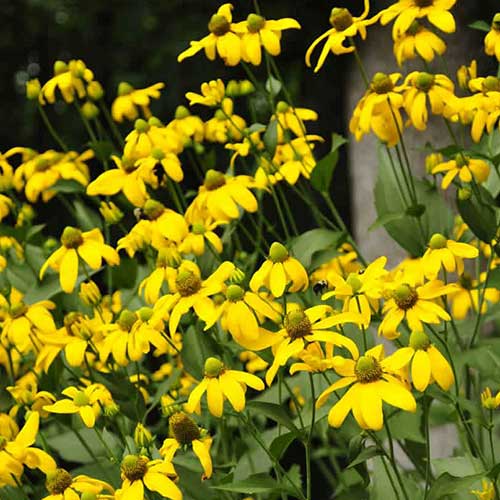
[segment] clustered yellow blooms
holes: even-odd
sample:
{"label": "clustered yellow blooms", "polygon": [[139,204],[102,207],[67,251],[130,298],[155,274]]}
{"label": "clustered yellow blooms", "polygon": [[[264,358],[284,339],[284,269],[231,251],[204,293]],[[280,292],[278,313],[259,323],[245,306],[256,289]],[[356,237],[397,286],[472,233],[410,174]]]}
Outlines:
{"label": "clustered yellow blooms", "polygon": [[[163,82],[139,90],[121,81],[108,124],[134,122],[126,136],[104,162],[95,151],[39,151],[17,146],[0,155],[0,223],[15,218],[14,229],[32,228],[36,205],[64,197],[64,188],[77,195],[69,213],[75,225],[60,227],[60,245],[53,237],[42,246],[43,259],[34,271],[45,287],[59,284],[57,301],[34,299],[30,287],[24,294],[12,283],[0,292],[0,366],[10,380],[8,413],[0,413],[0,488],[21,484],[26,466],[46,475],[47,500],[143,500],[151,492],[173,500],[183,499],[174,464],[177,453],[195,453],[207,481],[215,474],[212,456],[224,437],[211,432],[230,418],[245,418],[248,399],[274,385],[281,393],[283,378],[302,372],[327,380],[315,402],[294,386],[290,406],[301,418],[300,406],[323,407],[334,392],[338,397],[328,410],[328,425],[341,428],[350,413],[360,429],[379,432],[387,421],[386,405],[413,413],[431,384],[434,390],[447,391],[458,382],[447,344],[448,329],[500,302],[500,291],[488,283],[489,273],[479,271],[484,255],[494,270],[500,261],[493,254],[496,241],[481,244],[472,238],[464,221],[458,221],[453,234],[431,234],[423,255],[407,258],[391,268],[385,255],[366,263],[350,243],[342,243],[334,257],[309,270],[297,256],[293,242],[275,239],[257,262],[241,249],[235,252],[232,232],[262,215],[265,196],[312,178],[316,165],[314,146],[324,139],[306,130],[319,114],[281,99],[269,106],[269,125],[249,124],[239,113],[240,99],[256,91],[253,82],[215,79],[201,84],[200,93],[186,92],[186,100],[165,123],[151,112],[152,100],[160,98]],[[493,130],[500,117],[500,78],[477,77],[475,65],[459,70],[458,85],[472,95],[455,96],[455,85],[447,75],[422,72],[375,74],[353,112],[349,129],[358,140],[371,131],[388,147],[398,147],[406,126],[425,131],[431,114],[470,126],[474,142]],[[418,56],[428,63],[447,48],[434,29],[449,33],[456,29],[451,10],[456,0],[400,0],[369,19],[370,3],[365,0],[362,15],[354,18],[347,8],[332,8],[329,20],[332,28],[315,40],[305,55],[309,67],[313,51],[324,43],[314,71],[321,70],[330,51],[336,55],[356,52],[356,34],[365,40],[368,26],[393,22],[394,54],[399,65]],[[178,55],[179,63],[203,50],[210,61],[219,56],[229,67],[243,62],[255,65],[281,52],[282,30],[301,28],[295,19],[268,20],[259,13],[251,13],[244,22],[232,22],[232,4],[223,4],[209,21],[209,34]],[[112,457],[122,480],[117,490],[105,481],[61,469],[46,448],[39,422],[95,432],[103,443],[102,429],[124,432],[120,424],[127,419],[134,425],[120,457]],[[103,105],[103,89],[82,60],[56,61],[53,77],[44,84],[28,82],[27,95],[44,107],[61,98],[81,107],[83,119],[89,104]],[[448,158],[436,153],[425,162],[428,175],[444,174],[440,186],[474,187],[488,180],[491,167],[484,159],[460,152]],[[16,232],[0,237],[0,270],[20,262],[31,265],[29,245]],[[115,292],[113,268],[135,259],[138,263],[135,289]],[[99,208],[101,219],[89,230],[77,217],[82,197]],[[500,22],[497,14],[485,39],[485,52],[500,59]],[[114,376],[126,385],[127,399],[136,399],[135,422],[121,408]],[[226,152],[207,166],[196,163],[210,144]],[[481,396],[482,407],[490,412],[500,406],[500,393],[493,397],[488,387]],[[44,391],[44,381],[64,370],[57,392]],[[493,483],[483,482],[483,490],[471,491],[479,498],[494,498]],[[165,420],[153,428],[147,417],[159,406]],[[207,120],[193,114],[185,105],[209,107]],[[196,188],[186,195],[181,183],[197,178]],[[201,366],[194,366],[191,353],[200,350]],[[269,130],[276,132],[273,147],[268,144]],[[468,270],[477,263],[478,271],[473,279]],[[255,158],[253,172],[245,163]],[[214,343],[216,352],[204,353]]]}

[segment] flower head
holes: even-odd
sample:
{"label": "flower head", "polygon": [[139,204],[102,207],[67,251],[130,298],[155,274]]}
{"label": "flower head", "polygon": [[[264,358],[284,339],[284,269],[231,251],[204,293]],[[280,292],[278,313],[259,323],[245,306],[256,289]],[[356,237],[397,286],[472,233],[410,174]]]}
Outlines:
{"label": "flower head", "polygon": [[500,13],[496,13],[492,21],[490,30],[484,39],[485,51],[486,55],[495,56],[500,63]]}
{"label": "flower head", "polygon": [[166,86],[161,82],[157,83],[142,89],[136,89],[126,82],[121,82],[118,87],[118,95],[112,104],[111,113],[114,121],[121,123],[126,119],[130,121],[136,120],[139,116],[138,108],[142,110],[144,117],[149,118],[151,114],[149,107],[151,99],[158,99],[160,96],[160,91]]}

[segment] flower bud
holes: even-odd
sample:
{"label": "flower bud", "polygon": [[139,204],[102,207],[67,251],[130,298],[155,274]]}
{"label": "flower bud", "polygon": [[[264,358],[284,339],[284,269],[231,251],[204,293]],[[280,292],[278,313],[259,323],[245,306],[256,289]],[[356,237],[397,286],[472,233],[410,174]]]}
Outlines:
{"label": "flower bud", "polygon": [[274,242],[271,246],[269,252],[269,259],[275,263],[282,262],[287,259],[289,255],[288,251],[285,246],[278,242]]}
{"label": "flower bud", "polygon": [[102,86],[99,82],[94,80],[89,83],[87,87],[87,94],[89,98],[95,101],[102,99],[104,95],[104,91]]}
{"label": "flower bud", "polygon": [[428,174],[432,174],[433,169],[438,165],[443,162],[443,157],[441,153],[432,153],[428,155],[427,155],[425,159],[425,167],[426,171]]}
{"label": "flower bud", "polygon": [[152,435],[146,427],[143,424],[139,423],[136,426],[134,433],[134,441],[137,447],[143,447],[148,448],[152,444],[154,440]]}
{"label": "flower bud", "polygon": [[240,90],[240,94],[241,96],[245,96],[255,92],[255,87],[251,81],[247,80],[243,80],[239,82]]}
{"label": "flower bud", "polygon": [[94,281],[91,280],[87,282],[82,282],[80,286],[79,296],[83,303],[88,306],[93,307],[91,306],[96,306],[101,302],[102,298],[101,292],[98,287]]}
{"label": "flower bud", "polygon": [[38,79],[33,79],[26,82],[26,96],[28,100],[34,100],[38,99],[41,87],[40,83]]}
{"label": "flower bud", "polygon": [[100,204],[99,210],[105,222],[109,225],[116,224],[121,221],[124,216],[123,212],[112,202],[106,202],[102,201]]}
{"label": "flower bud", "polygon": [[134,87],[128,83],[126,82],[120,82],[118,86],[118,96],[122,96],[127,95],[134,91]]}
{"label": "flower bud", "polygon": [[91,101],[87,101],[82,105],[81,109],[83,116],[88,120],[92,120],[96,118],[99,114],[99,110],[97,106],[92,102]]}
{"label": "flower bud", "polygon": [[210,357],[206,359],[204,366],[204,373],[206,377],[213,378],[217,377],[221,374],[224,369],[224,364],[218,359],[214,357]]}
{"label": "flower bud", "polygon": [[230,80],[226,86],[226,95],[230,97],[238,97],[240,94],[240,84],[238,81],[234,80]]}
{"label": "flower bud", "polygon": [[54,73],[55,76],[59,75],[67,71],[68,71],[68,66],[65,62],[60,60],[56,60],[54,63],[53,69]]}
{"label": "flower bud", "polygon": [[462,201],[466,201],[470,199],[472,195],[472,191],[471,188],[467,187],[461,187],[463,188],[459,188],[457,194],[459,200]]}

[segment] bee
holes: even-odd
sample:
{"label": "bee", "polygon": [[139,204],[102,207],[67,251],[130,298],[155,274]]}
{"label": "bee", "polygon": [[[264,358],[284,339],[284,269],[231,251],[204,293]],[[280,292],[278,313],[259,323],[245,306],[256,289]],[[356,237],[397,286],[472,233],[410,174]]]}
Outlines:
{"label": "bee", "polygon": [[328,281],[326,280],[320,280],[314,284],[313,287],[313,292],[317,295],[319,295],[323,293],[328,289]]}

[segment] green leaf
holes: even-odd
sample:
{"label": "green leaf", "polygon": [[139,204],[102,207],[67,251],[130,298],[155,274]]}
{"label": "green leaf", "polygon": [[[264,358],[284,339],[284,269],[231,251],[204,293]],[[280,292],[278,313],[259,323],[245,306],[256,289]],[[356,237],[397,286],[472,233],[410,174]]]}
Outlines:
{"label": "green leaf", "polygon": [[260,123],[255,123],[248,127],[248,131],[250,134],[258,131],[259,132],[266,130],[266,126],[264,124]]}
{"label": "green leaf", "polygon": [[25,241],[28,241],[43,230],[46,226],[46,224],[37,224],[39,225],[34,225],[29,228],[26,232],[25,236],[24,237]]}
{"label": "green leaf", "polygon": [[[381,219],[389,214],[397,214],[404,213],[403,217],[384,223],[385,229],[396,242],[413,256],[420,256],[424,253],[428,241],[433,233],[449,234],[453,223],[453,216],[440,193],[428,183],[414,178],[414,182],[417,198],[417,207],[408,207],[403,201],[398,182],[391,164],[386,150],[379,148],[379,170],[374,192],[377,217]],[[395,165],[401,185],[404,182],[401,173],[402,167],[395,161]],[[415,215],[409,215],[412,209],[415,209]]]}
{"label": "green leaf", "polygon": [[468,25],[468,27],[477,30],[485,32],[489,32],[491,28],[489,24],[485,21],[481,20],[476,20]]}
{"label": "green leaf", "polygon": [[273,119],[269,123],[263,136],[263,140],[265,147],[269,154],[273,157],[276,150],[277,145],[278,135],[277,129],[278,125],[277,120]]}
{"label": "green leaf", "polygon": [[480,200],[474,192],[468,200],[460,200],[458,196],[458,190],[456,201],[459,212],[465,222],[476,236],[483,241],[489,244],[496,235],[497,223],[495,209],[494,210],[495,202],[490,193],[483,186],[477,186]]}
{"label": "green leaf", "polygon": [[405,212],[393,213],[389,212],[382,216],[377,218],[375,222],[370,225],[368,229],[369,232],[374,230],[389,223],[390,222],[402,219],[404,217],[407,215]]}
{"label": "green leaf", "polygon": [[284,490],[283,486],[266,473],[260,473],[248,477],[247,479],[236,481],[232,483],[214,486],[210,487],[214,489],[238,493],[251,494],[257,494],[275,492]]}
{"label": "green leaf", "polygon": [[422,432],[421,427],[422,410],[420,408],[414,413],[404,412],[400,412],[391,417],[390,419],[393,438],[399,440],[408,440],[420,443],[425,443],[425,438]]}
{"label": "green leaf", "polygon": [[333,231],[329,229],[319,228],[305,232],[294,239],[291,245],[291,252],[306,268],[310,267],[314,253],[328,249],[336,250],[344,233],[337,231]]}
{"label": "green leaf", "polygon": [[330,153],[317,162],[311,174],[311,185],[317,190],[321,192],[329,192],[330,186],[339,157],[338,149],[344,144],[348,142],[345,138],[340,135],[334,133],[332,136],[332,144]]}
{"label": "green leaf", "polygon": [[280,460],[282,456],[289,446],[295,439],[297,435],[293,432],[289,432],[279,436],[274,439],[269,448],[272,455],[278,460]]}
{"label": "green leaf", "polygon": [[183,361],[184,367],[186,371],[199,380],[203,379],[205,361],[208,357],[218,355],[217,346],[211,336],[204,332],[198,331],[194,326],[190,326],[184,334],[184,339],[181,353]]}
{"label": "green leaf", "polygon": [[442,500],[445,496],[465,490],[466,490],[476,481],[484,477],[484,473],[480,473],[463,477],[458,477],[445,472],[436,479],[432,484],[427,496],[427,500]]}
{"label": "green leaf", "polygon": [[490,271],[487,285],[489,289],[490,288],[500,288],[500,267],[497,267]]}
{"label": "green leaf", "polygon": [[59,193],[82,193],[86,190],[81,184],[74,180],[68,179],[59,179],[56,183],[51,189],[52,190]]}
{"label": "green leaf", "polygon": [[382,454],[382,451],[376,446],[368,446],[362,450],[360,454],[352,461],[351,461],[347,467],[347,469],[352,468],[374,457]]}
{"label": "green leaf", "polygon": [[287,413],[283,406],[273,403],[256,401],[252,401],[248,403],[249,410],[254,411],[269,418],[269,419],[273,420],[279,424],[284,426],[292,432],[298,437],[302,436],[300,430],[296,427],[291,418]]}
{"label": "green leaf", "polygon": [[75,199],[73,203],[75,211],[75,216],[78,223],[79,228],[84,231],[88,231],[92,229],[97,228],[102,229],[102,222],[100,216],[94,211],[86,205],[83,201],[79,199]]}

